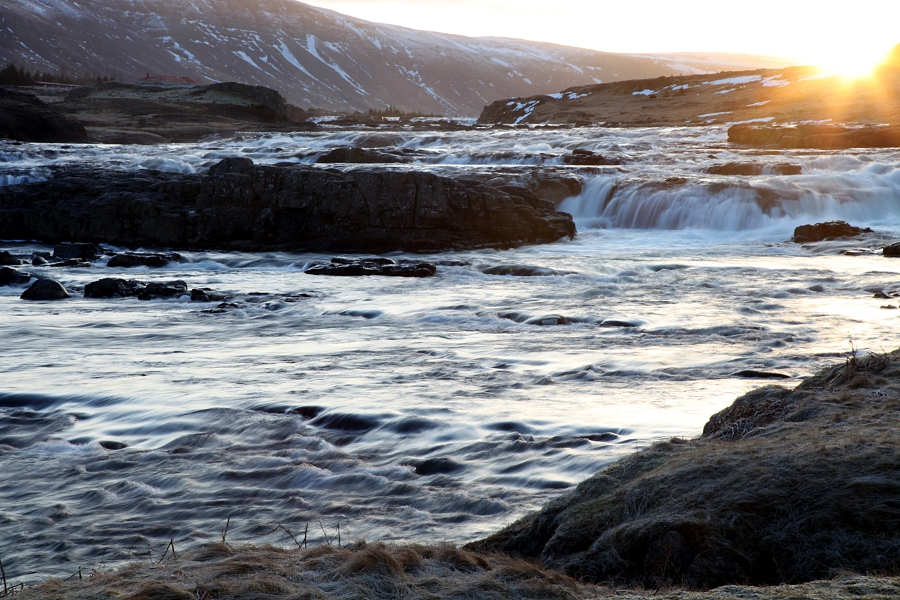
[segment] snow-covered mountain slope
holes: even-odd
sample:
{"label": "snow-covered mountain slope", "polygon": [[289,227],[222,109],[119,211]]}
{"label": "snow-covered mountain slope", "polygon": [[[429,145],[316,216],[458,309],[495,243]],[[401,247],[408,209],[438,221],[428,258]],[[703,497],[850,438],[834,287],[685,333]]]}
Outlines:
{"label": "snow-covered mountain slope", "polygon": [[426,32],[368,22],[290,0],[3,0],[0,4],[0,61],[21,64],[31,69],[114,75],[126,83],[150,73],[193,77],[205,83],[227,80],[276,88],[293,104],[343,111],[394,106],[402,109],[456,115],[477,115],[485,105],[501,98],[528,96],[594,83],[680,74],[679,65],[660,58],[607,53],[534,42],[493,38],[474,38]]}

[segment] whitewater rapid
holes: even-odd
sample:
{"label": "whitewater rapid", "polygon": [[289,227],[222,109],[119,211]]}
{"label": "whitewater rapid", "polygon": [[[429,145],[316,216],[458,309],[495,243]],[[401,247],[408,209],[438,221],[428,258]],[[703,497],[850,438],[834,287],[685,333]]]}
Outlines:
{"label": "whitewater rapid", "polygon": [[[871,251],[900,238],[900,153],[891,150],[764,152],[731,148],[718,128],[624,130],[475,131],[443,133],[332,131],[297,134],[248,134],[234,139],[155,147],[0,144],[0,185],[41,179],[70,163],[109,168],[201,172],[225,156],[244,155],[259,163],[310,162],[332,147],[381,144],[416,150],[416,164],[396,167],[449,171],[566,168],[586,179],[585,191],[559,205],[577,219],[578,238],[542,246],[415,256],[439,264],[437,277],[425,279],[312,277],[303,270],[328,254],[183,252],[186,262],[156,270],[108,268],[102,259],[88,268],[27,268],[65,283],[74,299],[51,304],[21,302],[22,286],[0,287],[0,337],[6,359],[0,366],[0,553],[7,573],[30,582],[85,567],[158,557],[171,538],[180,547],[217,539],[230,517],[229,539],[281,544],[291,540],[271,533],[275,521],[299,532],[310,522],[312,544],[322,543],[319,525],[353,539],[464,542],[484,535],[538,507],[617,458],[659,439],[697,435],[708,417],[762,382],[735,377],[740,370],[776,371],[788,386],[855,349],[895,349],[899,299],[873,299],[873,292],[900,290],[900,263]],[[110,276],[156,281],[179,279],[226,294],[235,307],[220,312],[186,298],[145,302],[135,299],[93,300],[80,297],[85,284]],[[866,238],[804,246],[788,243],[793,226],[839,217],[876,230]],[[484,275],[487,267],[513,264],[547,267],[563,274],[546,278]],[[620,159],[619,166],[564,167],[564,157],[577,148]],[[730,162],[762,164],[758,176],[711,176],[709,167]],[[28,241],[0,243],[18,256],[51,249]],[[772,164],[801,165],[799,175],[774,175]]]}

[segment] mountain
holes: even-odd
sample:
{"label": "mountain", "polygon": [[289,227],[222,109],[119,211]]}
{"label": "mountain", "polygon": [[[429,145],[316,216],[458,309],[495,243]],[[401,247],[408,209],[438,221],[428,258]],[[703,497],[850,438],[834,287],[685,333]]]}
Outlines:
{"label": "mountain", "polygon": [[[678,74],[708,67],[709,71],[721,70],[715,59],[695,64],[670,56],[641,56],[609,53],[520,40],[467,37],[419,31],[369,22],[290,0],[4,0],[0,5],[0,61],[22,64],[31,69],[112,75],[127,83],[149,74],[187,76],[204,83],[231,81],[266,86],[278,90],[293,104],[337,111],[350,111],[393,106],[404,110],[454,115],[477,115],[485,105],[502,98],[535,95],[586,84]],[[771,66],[767,60],[751,66]]]}

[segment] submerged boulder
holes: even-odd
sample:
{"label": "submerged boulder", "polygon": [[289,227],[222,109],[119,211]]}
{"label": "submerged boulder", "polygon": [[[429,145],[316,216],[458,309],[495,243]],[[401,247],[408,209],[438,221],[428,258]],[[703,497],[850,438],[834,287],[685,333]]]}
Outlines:
{"label": "submerged boulder", "polygon": [[805,225],[795,228],[792,241],[796,243],[805,243],[855,237],[865,233],[872,233],[873,229],[855,227],[844,221],[836,220],[834,221],[824,222],[811,225]]}
{"label": "submerged boulder", "polygon": [[882,248],[882,252],[884,256],[889,257],[900,257],[900,242],[898,242]]}
{"label": "submerged boulder", "polygon": [[71,297],[64,286],[55,280],[47,279],[39,279],[34,283],[21,295],[21,299],[33,301],[54,300],[61,300]]}

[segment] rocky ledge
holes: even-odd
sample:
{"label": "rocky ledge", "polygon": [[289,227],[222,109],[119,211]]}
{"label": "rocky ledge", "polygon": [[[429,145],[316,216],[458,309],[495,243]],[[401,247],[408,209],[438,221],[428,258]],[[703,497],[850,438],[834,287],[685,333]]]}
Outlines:
{"label": "rocky ledge", "polygon": [[228,158],[211,167],[206,175],[165,173],[147,170],[137,172],[103,171],[75,168],[57,170],[47,181],[0,188],[0,239],[32,239],[53,243],[63,240],[114,245],[198,249],[324,251],[381,253],[391,251],[430,252],[487,247],[505,248],[573,238],[577,230],[570,215],[554,210],[561,193],[578,193],[580,181],[535,177],[528,185],[501,178],[451,177],[427,171],[365,166],[337,170],[305,165],[259,166],[244,158]]}

